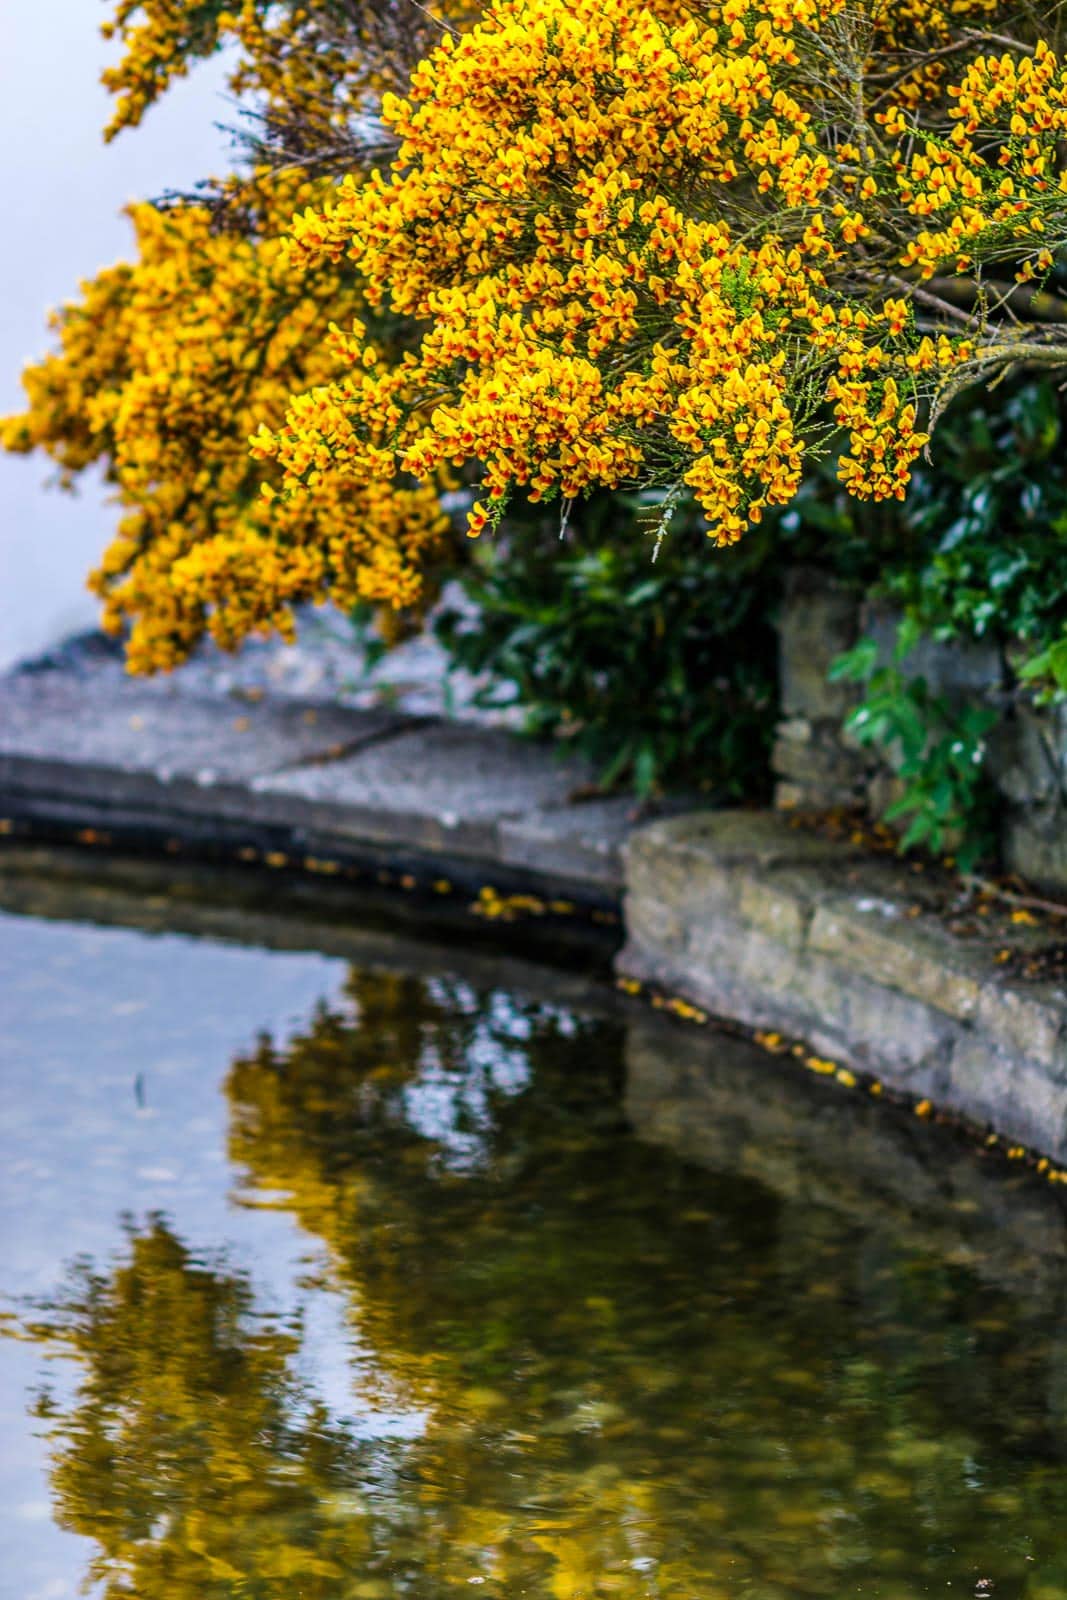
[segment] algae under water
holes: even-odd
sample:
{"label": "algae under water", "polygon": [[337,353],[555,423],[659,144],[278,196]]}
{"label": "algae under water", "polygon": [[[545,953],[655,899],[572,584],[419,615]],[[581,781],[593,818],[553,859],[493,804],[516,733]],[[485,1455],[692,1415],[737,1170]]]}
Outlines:
{"label": "algae under water", "polygon": [[397,940],[361,961],[177,935],[0,914],[3,1266],[0,1595],[12,1600],[62,1600],[84,1584],[109,1600],[441,1600],[475,1593],[489,1600],[699,1600],[992,1595],[993,1600],[1067,1600],[1067,1241],[1059,1198],[929,1128],[793,1074],[738,1041],[689,1031],[541,968]]}

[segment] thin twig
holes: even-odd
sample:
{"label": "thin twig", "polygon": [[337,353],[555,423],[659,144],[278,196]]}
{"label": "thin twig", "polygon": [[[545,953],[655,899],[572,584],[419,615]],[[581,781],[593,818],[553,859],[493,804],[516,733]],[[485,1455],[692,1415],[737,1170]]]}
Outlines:
{"label": "thin twig", "polygon": [[1067,904],[1051,901],[1038,896],[1021,894],[1002,888],[992,881],[970,874],[962,874],[962,880],[969,890],[1023,908],[1041,911],[1049,915],[1059,918],[1067,919]]}
{"label": "thin twig", "polygon": [[[972,47],[972,39],[964,38],[934,50],[915,53],[914,60],[891,75],[885,88],[870,105],[872,111],[885,100],[900,83],[931,62],[962,51]],[[884,81],[882,75],[876,75],[873,81],[880,82]]]}
{"label": "thin twig", "polygon": [[444,19],[436,16],[417,0],[408,0],[409,4],[422,14],[429,22],[443,31],[449,33],[457,40],[461,38],[460,31]]}
{"label": "thin twig", "polygon": [[936,309],[944,315],[971,328],[977,319],[973,313],[969,314],[952,305],[935,294],[893,274],[887,274],[886,282],[892,284],[920,303]]}
{"label": "thin twig", "polygon": [[1014,53],[1030,54],[1032,47],[1021,40],[987,30],[966,30],[964,34],[965,39],[970,43],[979,44],[986,42],[998,44]]}

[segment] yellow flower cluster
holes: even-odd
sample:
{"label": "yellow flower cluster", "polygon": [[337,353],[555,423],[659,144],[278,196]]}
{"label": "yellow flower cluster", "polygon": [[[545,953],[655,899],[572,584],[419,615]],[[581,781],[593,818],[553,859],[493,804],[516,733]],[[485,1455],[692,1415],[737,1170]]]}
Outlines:
{"label": "yellow flower cluster", "polygon": [[7,448],[48,450],[69,476],[96,460],[106,461],[123,514],[116,537],[91,582],[105,602],[105,625],[116,631],[133,621],[127,652],[132,670],[166,669],[183,659],[205,631],[230,649],[253,630],[290,630],[292,605],[332,594],[344,605],[362,599],[407,606],[418,597],[421,567],[439,548],[447,524],[431,485],[370,482],[356,494],[327,491],[313,503],[272,503],[245,443],[250,430],[280,411],[293,388],[332,376],[337,365],[320,335],[323,314],[358,301],[352,281],[337,273],[323,275],[310,291],[283,261],[274,234],[284,217],[316,191],[306,184],[262,173],[241,191],[244,214],[254,211],[265,241],[218,230],[208,209],[188,206],[169,213],[144,204],[130,212],[137,238],[138,264],[111,269],[83,287],[84,298],[56,315],[60,350],[26,373],[30,410],[3,425]]}
{"label": "yellow flower cluster", "polygon": [[226,14],[210,6],[191,7],[185,0],[119,0],[113,18],[101,27],[105,38],[117,38],[123,46],[122,60],[102,73],[102,83],[118,100],[115,112],[105,131],[105,139],[113,139],[122,128],[138,125],[146,111],[176,79],[187,74],[190,61],[213,54],[224,38],[229,20]]}
{"label": "yellow flower cluster", "polygon": [[[839,477],[856,497],[901,498],[941,397],[973,375],[1019,359],[1060,359],[1046,327],[1031,342],[997,316],[1008,298],[988,269],[1025,281],[1048,272],[1067,245],[1067,73],[1043,37],[995,55],[979,54],[983,27],[1005,27],[1003,0],[590,0],[494,0],[479,17],[475,0],[442,0],[417,12],[438,17],[434,47],[405,75],[397,0],[120,0],[114,23],[126,52],[106,80],[120,98],[112,130],[135,121],[191,60],[230,39],[240,51],[231,82],[263,111],[264,147],[277,164],[231,184],[219,208],[134,209],[139,260],[102,274],[59,317],[60,352],[29,372],[30,411],[5,426],[9,448],[45,447],[69,474],[105,459],[126,514],[95,582],[114,628],[133,620],[130,664],[148,669],[178,662],[205,630],[232,646],[253,628],[288,627],[293,602],[332,596],[410,606],[447,532],[437,489],[458,480],[477,486],[468,533],[496,526],[510,495],[567,501],[599,487],[658,485],[668,507],[691,492],[721,544],[794,495],[810,457],[846,437]],[[383,171],[351,159],[367,132],[396,154]]]}
{"label": "yellow flower cluster", "polygon": [[102,26],[104,35],[121,43],[122,57],[102,73],[102,82],[117,100],[104,137],[111,140],[124,128],[135,126],[175,80],[187,75],[191,64],[224,48],[231,53],[230,88],[235,95],[252,95],[264,127],[273,134],[296,127],[301,154],[349,127],[350,120],[374,107],[383,88],[404,80],[410,64],[402,44],[425,36],[413,20],[465,15],[462,0],[437,0],[416,13],[406,0],[346,0],[346,5],[305,3],[299,0],[118,0],[112,19]]}
{"label": "yellow flower cluster", "polygon": [[912,111],[943,95],[952,80],[961,42],[960,29],[978,33],[986,25],[996,27],[1010,9],[1002,0],[876,0],[870,13],[876,47],[875,66],[890,72],[894,104]]}
{"label": "yellow flower cluster", "polygon": [[[329,271],[349,261],[365,282],[368,299],[427,325],[399,369],[383,370],[376,352],[352,337],[345,354],[358,374],[292,401],[283,427],[259,432],[255,453],[282,465],[289,496],[320,492],[334,477],[363,484],[401,470],[424,477],[446,466],[480,465],[483,491],[468,524],[476,536],[514,488],[535,499],[644,480],[691,488],[717,542],[731,542],[768,506],[793,497],[820,406],[851,431],[852,449],[841,476],[856,495],[900,496],[925,435],[915,429],[918,368],[878,341],[900,342],[895,304],[854,315],[835,283],[846,246],[871,234],[861,206],[879,191],[866,151],[822,147],[813,111],[794,93],[802,53],[843,0],[725,0],[709,21],[617,0],[503,0],[459,41],[448,36],[415,73],[408,98],[386,97],[382,112],[401,142],[391,174],[343,182],[331,204],[295,216],[288,251],[295,268]],[[752,224],[746,237],[729,224],[731,190]],[[943,340],[934,357],[951,366],[955,351]]]}
{"label": "yellow flower cluster", "polygon": [[977,263],[1020,262],[1015,274],[1022,282],[1051,267],[1055,250],[1067,243],[1067,174],[1063,172],[1062,149],[1067,127],[1067,71],[1045,43],[1040,40],[1032,54],[977,57],[950,92],[952,130],[945,136],[917,140],[911,119],[899,108],[884,117],[886,130],[896,140],[895,169],[899,194],[911,215],[934,222],[909,241],[901,259],[928,278],[946,267],[962,274]]}

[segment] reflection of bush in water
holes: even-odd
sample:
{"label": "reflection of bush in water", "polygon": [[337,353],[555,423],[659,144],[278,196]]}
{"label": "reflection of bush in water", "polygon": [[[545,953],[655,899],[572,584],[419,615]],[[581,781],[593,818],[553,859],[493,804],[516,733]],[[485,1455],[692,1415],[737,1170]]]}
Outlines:
{"label": "reflection of bush in water", "polygon": [[625,1137],[620,1115],[621,1048],[617,1030],[579,1025],[553,1010],[419,980],[353,975],[350,1011],[322,1011],[308,1032],[235,1063],[228,1085],[233,1109],[231,1153],[260,1186],[287,1190],[301,1219],[328,1241],[380,1370],[407,1399],[433,1407],[427,1437],[411,1450],[404,1518],[437,1585],[483,1576],[504,1593],[649,1595],[733,1593],[839,1594],[842,1573],[902,1582],[964,1579],[984,1562],[1005,1582],[1034,1574],[1022,1533],[1066,1551],[1067,1491],[1047,1459],[1054,1450],[1043,1399],[1049,1330],[1019,1325],[1014,1307],[958,1270],[818,1211],[784,1207],[759,1185],[696,1171]]}
{"label": "reflection of bush in water", "polygon": [[347,1574],[366,1565],[368,1534],[364,1519],[336,1513],[340,1500],[349,1500],[355,1458],[352,1444],[292,1378],[291,1361],[299,1346],[298,1333],[256,1313],[246,1276],[192,1255],[162,1220],[155,1219],[142,1231],[130,1230],[124,1260],[106,1275],[79,1268],[63,1296],[34,1330],[77,1357],[81,1379],[69,1410],[42,1401],[53,1439],[52,1480],[60,1525],[94,1540],[99,1548],[88,1576],[112,1600],[206,1600],[234,1595],[291,1596],[297,1575],[300,1595],[320,1600],[343,1594]]}
{"label": "reflection of bush in water", "polygon": [[354,975],[346,1007],[322,1012],[282,1048],[265,1041],[230,1071],[231,1153],[258,1186],[290,1193],[293,1211],[326,1240],[359,1329],[365,1399],[427,1406],[426,1434],[412,1442],[354,1442],[293,1377],[298,1327],[257,1316],[245,1277],[189,1251],[160,1221],[130,1234],[123,1258],[107,1275],[81,1271],[37,1333],[61,1340],[81,1362],[80,1386],[70,1407],[52,1411],[55,1493],[64,1524],[96,1540],[108,1600],[364,1600],[469,1594],[472,1577],[492,1600],[833,1597],[867,1588],[902,1597],[993,1576],[998,1598],[1057,1594],[1055,1559],[1067,1526],[1067,1494],[1037,1387],[1049,1367],[1045,1327],[1018,1325],[1013,1307],[947,1264],[735,1177],[704,1173],[627,1138],[620,1116],[620,1032],[551,1009],[444,983]]}

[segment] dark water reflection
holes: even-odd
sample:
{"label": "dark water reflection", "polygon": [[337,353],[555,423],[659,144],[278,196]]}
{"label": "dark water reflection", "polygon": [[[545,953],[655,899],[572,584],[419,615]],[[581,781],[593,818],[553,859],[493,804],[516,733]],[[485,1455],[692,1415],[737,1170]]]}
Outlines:
{"label": "dark water reflection", "polygon": [[[183,1208],[183,1197],[147,1216],[135,1182],[120,1202],[139,1211],[124,1227],[111,1215],[112,1242],[19,1307],[15,1325],[36,1356],[66,1354],[38,1402],[56,1523],[82,1538],[81,1568],[112,1600],[369,1599],[380,1596],[655,1600],[976,1594],[1044,1600],[1067,1597],[1067,1388],[1062,1215],[1046,1192],[983,1166],[973,1153],[777,1071],[736,1043],[708,1041],[591,999],[593,1013],[557,1002],[543,973],[504,986],[454,956],[430,977],[424,950],[411,963],[318,968],[320,1003],[205,1067],[221,1085],[217,1186],[229,1209]],[[254,961],[273,1017],[297,957],[108,932],[113,970]],[[0,919],[0,949],[17,976],[27,955],[63,963],[65,995],[99,979],[80,930]],[[114,1043],[128,1076],[146,1068],[151,1015],[133,1045]],[[299,1240],[289,1278],[275,1270],[282,1228]],[[56,1029],[77,1049],[77,1006]],[[244,1017],[250,1000],[234,967],[235,1009]],[[6,1042],[17,1046],[26,1021],[15,1007]],[[324,1304],[338,1320],[323,1336]],[[84,941],[73,963],[63,941]]]}

